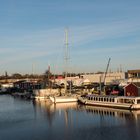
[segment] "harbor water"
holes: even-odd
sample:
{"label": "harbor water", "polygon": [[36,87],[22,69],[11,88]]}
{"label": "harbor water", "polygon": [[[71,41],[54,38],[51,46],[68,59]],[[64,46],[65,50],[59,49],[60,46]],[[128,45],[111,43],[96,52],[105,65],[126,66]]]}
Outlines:
{"label": "harbor water", "polygon": [[13,97],[9,95],[1,95],[0,98],[0,140],[79,140],[92,140],[90,139],[97,140],[118,140],[122,139],[131,140],[140,140],[140,111],[136,111],[120,110],[104,108],[90,106],[86,106],[76,103],[71,103],[67,104],[61,103],[57,104],[53,104],[47,101],[39,101],[25,100]]}

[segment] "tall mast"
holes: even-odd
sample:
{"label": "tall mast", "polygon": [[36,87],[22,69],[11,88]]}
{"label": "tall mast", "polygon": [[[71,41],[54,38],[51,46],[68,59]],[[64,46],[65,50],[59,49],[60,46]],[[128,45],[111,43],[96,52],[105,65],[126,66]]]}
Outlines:
{"label": "tall mast", "polygon": [[66,27],[65,32],[65,95],[67,92],[67,78],[68,64],[68,29]]}

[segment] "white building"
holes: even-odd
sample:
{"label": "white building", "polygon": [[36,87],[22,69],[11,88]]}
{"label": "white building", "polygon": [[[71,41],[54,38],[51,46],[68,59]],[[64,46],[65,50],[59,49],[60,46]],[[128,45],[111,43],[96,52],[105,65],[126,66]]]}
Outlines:
{"label": "white building", "polygon": [[127,74],[124,72],[110,72],[112,73],[107,73],[106,75],[106,79],[105,76],[105,74],[103,73],[95,74],[97,73],[93,74],[88,74],[82,75],[84,79],[88,79],[90,82],[97,83],[104,82],[104,77],[105,79],[105,83],[105,84],[109,84],[114,82],[117,81],[124,79],[128,78],[127,77]]}

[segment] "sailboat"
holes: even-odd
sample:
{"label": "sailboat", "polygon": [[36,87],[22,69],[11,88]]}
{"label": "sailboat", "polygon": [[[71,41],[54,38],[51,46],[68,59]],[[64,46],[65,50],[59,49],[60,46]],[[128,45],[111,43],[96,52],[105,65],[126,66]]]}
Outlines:
{"label": "sailboat", "polygon": [[68,31],[66,28],[65,33],[65,43],[66,47],[64,48],[66,48],[65,53],[65,61],[66,65],[65,80],[65,95],[63,96],[50,96],[50,100],[54,103],[62,103],[77,102],[78,100],[77,95],[75,95],[69,94],[68,96],[67,85],[67,68],[68,54]]}

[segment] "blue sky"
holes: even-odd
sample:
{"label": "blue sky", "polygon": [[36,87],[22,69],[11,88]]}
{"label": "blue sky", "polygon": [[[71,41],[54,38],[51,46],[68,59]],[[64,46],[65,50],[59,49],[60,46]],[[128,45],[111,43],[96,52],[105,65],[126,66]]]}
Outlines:
{"label": "blue sky", "polygon": [[32,66],[34,66],[34,73],[44,73],[49,64],[53,73],[60,73],[65,70],[64,66],[65,28],[68,28],[69,36],[69,47],[70,59],[68,63],[69,71],[74,72],[90,72],[105,71],[108,59],[111,57],[110,69],[115,72],[121,65],[123,70],[127,71],[129,69],[140,69],[140,19],[140,0],[0,0],[0,74],[2,74],[6,71],[10,74],[18,72],[21,73],[32,73]]}

